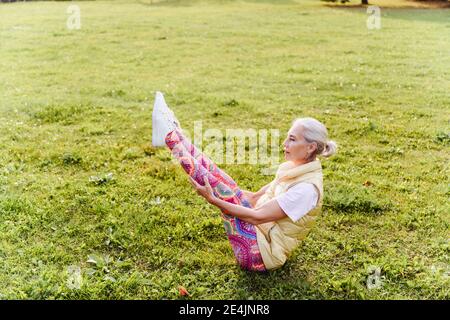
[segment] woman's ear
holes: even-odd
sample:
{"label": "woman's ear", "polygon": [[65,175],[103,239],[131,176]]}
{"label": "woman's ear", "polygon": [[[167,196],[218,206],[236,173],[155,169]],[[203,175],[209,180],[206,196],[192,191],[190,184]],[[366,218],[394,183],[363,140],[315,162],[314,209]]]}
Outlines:
{"label": "woman's ear", "polygon": [[316,153],[318,148],[318,146],[316,142],[311,142],[313,143],[308,144],[308,156],[312,156],[311,155]]}
{"label": "woman's ear", "polygon": [[313,141],[315,142],[311,142],[308,147],[308,151],[310,151],[310,153],[313,153],[317,151],[317,142]]}

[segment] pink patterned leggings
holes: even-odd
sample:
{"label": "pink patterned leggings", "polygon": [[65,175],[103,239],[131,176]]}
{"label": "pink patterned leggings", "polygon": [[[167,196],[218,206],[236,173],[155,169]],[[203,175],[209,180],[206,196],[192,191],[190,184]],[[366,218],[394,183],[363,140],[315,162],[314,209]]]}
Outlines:
{"label": "pink patterned leggings", "polygon": [[[217,197],[231,203],[251,208],[252,207],[237,185],[236,182],[220,169],[208,158],[195,147],[179,130],[175,130],[166,135],[166,143],[173,155],[180,163],[185,172],[200,184],[204,185],[204,176],[206,176]],[[227,235],[237,261],[240,267],[245,270],[254,271],[266,271],[257,242],[255,226],[251,224],[241,220],[222,211],[221,214]]]}

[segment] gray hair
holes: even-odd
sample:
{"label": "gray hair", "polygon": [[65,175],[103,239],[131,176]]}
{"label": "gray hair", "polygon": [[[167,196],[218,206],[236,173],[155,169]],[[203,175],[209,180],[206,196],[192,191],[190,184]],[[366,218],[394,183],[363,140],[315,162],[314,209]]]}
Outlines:
{"label": "gray hair", "polygon": [[317,145],[317,149],[315,155],[321,155],[325,157],[329,157],[337,152],[337,144],[333,141],[328,139],[328,133],[326,128],[324,124],[317,120],[313,118],[297,118],[293,123],[293,125],[297,125],[303,128],[303,136],[305,140],[309,143],[315,142]]}

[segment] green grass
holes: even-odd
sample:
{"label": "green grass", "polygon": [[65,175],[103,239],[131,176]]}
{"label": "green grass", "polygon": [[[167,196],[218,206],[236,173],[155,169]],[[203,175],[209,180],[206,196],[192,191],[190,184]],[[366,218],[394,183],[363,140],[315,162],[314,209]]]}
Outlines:
{"label": "green grass", "polygon": [[[181,1],[148,5],[149,1],[80,2],[82,29],[67,30],[67,2],[13,3],[0,6],[0,299],[178,299],[178,286],[185,286],[193,299],[449,299],[449,194],[450,10],[382,9],[382,29],[367,30],[365,9],[326,8],[318,1],[254,1]],[[196,196],[181,169],[170,161],[169,151],[150,148],[152,103],[155,90],[162,90],[185,128],[193,129],[193,121],[203,119],[203,128],[278,128],[284,135],[295,116],[314,116],[328,125],[330,136],[340,144],[337,156],[323,161],[325,191],[324,214],[311,234],[283,268],[267,275],[249,274],[237,268],[217,210]],[[272,179],[259,173],[261,166],[227,165],[222,167],[245,189],[256,190]],[[370,266],[381,268],[382,287],[370,290],[365,286]],[[68,267],[79,267],[82,274],[82,289],[70,289]]]}

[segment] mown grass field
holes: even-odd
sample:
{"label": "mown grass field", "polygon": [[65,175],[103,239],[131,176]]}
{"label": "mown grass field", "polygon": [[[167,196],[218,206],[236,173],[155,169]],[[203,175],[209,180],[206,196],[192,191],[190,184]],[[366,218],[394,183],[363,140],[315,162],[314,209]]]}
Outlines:
{"label": "mown grass field", "polygon": [[[178,299],[178,286],[185,286],[193,299],[450,299],[449,220],[450,10],[402,9],[381,9],[381,30],[367,30],[365,8],[328,8],[318,1],[182,1],[149,5],[149,1],[77,2],[81,10],[81,30],[69,30],[66,26],[68,1],[0,4],[0,299]],[[186,130],[192,129],[194,120],[203,120],[203,128],[277,128],[284,135],[294,117],[313,116],[327,124],[331,138],[339,142],[339,154],[323,162],[325,191],[324,213],[315,229],[282,269],[263,275],[247,273],[237,267],[216,208],[196,196],[181,169],[170,161],[169,151],[150,147],[152,99],[156,90],[162,90]],[[261,165],[223,165],[224,169],[245,189],[255,191],[273,178],[260,174]],[[368,289],[366,283],[372,267],[381,268],[381,288]],[[81,271],[81,289],[70,286],[72,270]]]}

